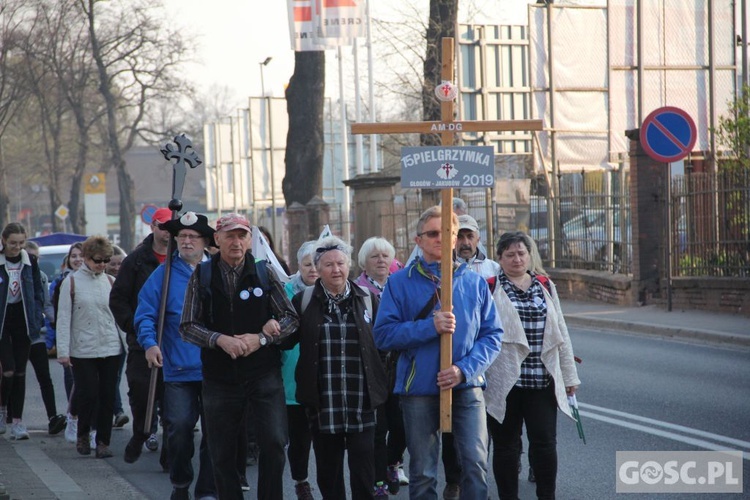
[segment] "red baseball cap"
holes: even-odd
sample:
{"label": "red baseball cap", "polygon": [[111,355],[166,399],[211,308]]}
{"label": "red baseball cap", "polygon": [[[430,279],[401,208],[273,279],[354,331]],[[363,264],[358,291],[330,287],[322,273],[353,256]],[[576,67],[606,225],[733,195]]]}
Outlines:
{"label": "red baseball cap", "polygon": [[236,213],[230,213],[219,218],[216,224],[216,232],[229,231],[236,229],[242,229],[251,232],[250,224],[246,217]]}
{"label": "red baseball cap", "polygon": [[154,213],[152,217],[152,224],[157,223],[161,224],[171,220],[172,218],[172,212],[169,208],[163,207],[157,209]]}

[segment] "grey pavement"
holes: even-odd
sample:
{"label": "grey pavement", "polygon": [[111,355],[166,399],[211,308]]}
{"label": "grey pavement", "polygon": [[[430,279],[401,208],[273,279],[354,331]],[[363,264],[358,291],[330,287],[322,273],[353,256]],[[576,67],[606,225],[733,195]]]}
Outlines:
{"label": "grey pavement", "polygon": [[[640,335],[649,335],[691,342],[700,342],[735,348],[750,348],[750,317],[702,311],[668,311],[655,306],[633,307],[618,306],[600,303],[563,300],[562,307],[569,327],[594,329],[613,330]],[[48,457],[53,452],[45,453],[45,433],[39,432],[32,435],[32,440],[39,443],[39,447],[29,447],[29,441],[15,443],[9,440],[8,434],[0,436],[0,500],[102,498],[103,492],[110,491],[109,498],[138,498],[138,490],[121,478],[105,461],[97,460],[86,461],[85,466],[90,468],[91,479],[82,484],[76,483],[67,472],[76,464],[57,463]],[[54,487],[56,492],[51,491],[50,486]]]}

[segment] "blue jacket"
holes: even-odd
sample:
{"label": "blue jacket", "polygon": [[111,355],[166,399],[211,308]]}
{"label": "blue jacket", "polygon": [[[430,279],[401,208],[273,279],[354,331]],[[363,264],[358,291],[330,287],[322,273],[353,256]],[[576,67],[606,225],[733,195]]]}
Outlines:
{"label": "blue jacket", "polygon": [[[406,269],[390,276],[381,298],[381,302],[374,329],[374,336],[377,347],[382,351],[402,351],[398,361],[394,393],[404,395],[438,395],[437,374],[440,370],[440,340],[431,315],[419,320],[414,320],[436,291],[434,282],[419,272],[416,259]],[[468,270],[465,264],[455,270],[453,278],[453,312],[456,318],[456,329],[453,335],[453,364],[460,368],[466,379],[456,390],[472,387],[485,387],[484,373],[499,354],[503,329],[486,281],[479,275]],[[437,276],[441,276],[439,263],[428,264],[420,257],[421,265]],[[435,309],[441,308],[437,303]]]}
{"label": "blue jacket", "polygon": [[[25,315],[27,334],[34,344],[40,337],[40,331],[44,324],[43,314],[44,310],[44,292],[42,288],[40,272],[36,257],[29,255],[25,250],[21,250],[21,296]],[[9,282],[9,278],[6,268],[6,255],[0,252],[0,332],[5,322]]]}
{"label": "blue jacket", "polygon": [[[163,377],[165,382],[181,382],[202,381],[201,349],[197,346],[183,341],[178,330],[181,320],[185,293],[189,279],[193,273],[192,267],[175,253],[172,264],[161,349],[163,360]],[[157,326],[165,267],[163,263],[152,273],[139,292],[138,303],[134,318],[134,326],[137,333],[137,341],[144,350],[157,345]]]}

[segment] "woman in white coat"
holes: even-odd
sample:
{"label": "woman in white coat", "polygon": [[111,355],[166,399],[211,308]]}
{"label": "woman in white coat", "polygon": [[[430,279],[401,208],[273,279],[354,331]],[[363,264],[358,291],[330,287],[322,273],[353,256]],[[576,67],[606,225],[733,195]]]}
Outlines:
{"label": "woman in white coat", "polygon": [[493,297],[504,327],[501,353],[486,373],[487,385],[485,396],[488,415],[488,425],[494,447],[493,468],[500,499],[518,499],[518,463],[521,443],[520,436],[522,425],[526,425],[529,444],[529,459],[536,476],[537,498],[554,500],[557,469],[556,436],[557,409],[572,418],[566,395],[573,395],[580,383],[575,366],[572,347],[555,288],[549,279],[530,270],[533,241],[524,232],[510,232],[502,235],[496,248],[502,271],[490,285],[494,285]]}
{"label": "woman in white coat", "polygon": [[64,366],[72,366],[79,413],[76,448],[79,454],[89,455],[91,451],[89,432],[96,417],[96,458],[107,458],[113,455],[109,448],[113,419],[115,395],[120,355],[124,352],[125,340],[124,334],[117,326],[109,307],[109,297],[113,279],[104,272],[113,254],[112,244],[103,236],[91,236],[82,245],[84,264],[75,272],[70,274],[61,284],[57,321],[57,338],[58,362]]}

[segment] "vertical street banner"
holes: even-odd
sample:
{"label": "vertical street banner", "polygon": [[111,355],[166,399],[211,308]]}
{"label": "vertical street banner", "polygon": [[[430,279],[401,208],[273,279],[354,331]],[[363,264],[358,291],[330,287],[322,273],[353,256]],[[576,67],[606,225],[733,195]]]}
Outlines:
{"label": "vertical street banner", "polygon": [[288,0],[288,10],[290,26],[291,44],[294,51],[310,51],[332,49],[340,46],[351,45],[354,38],[366,36],[366,0]]}
{"label": "vertical street banner", "polygon": [[337,45],[351,45],[354,38],[366,37],[366,0],[314,0],[314,11],[313,20],[316,30],[316,34],[321,38],[338,41]]}

